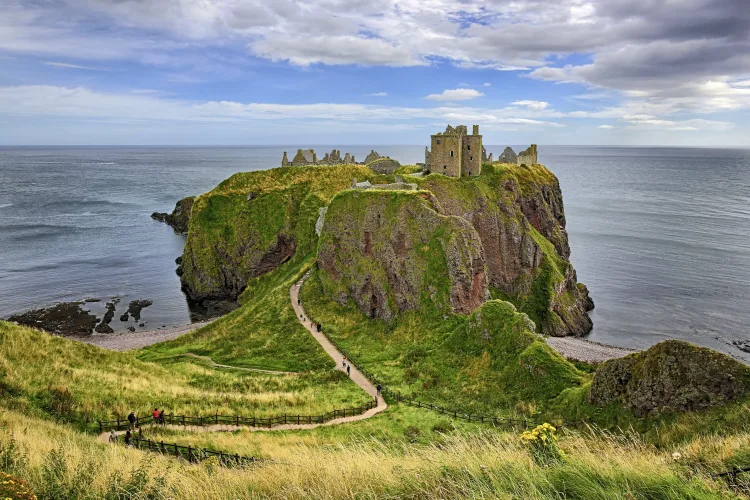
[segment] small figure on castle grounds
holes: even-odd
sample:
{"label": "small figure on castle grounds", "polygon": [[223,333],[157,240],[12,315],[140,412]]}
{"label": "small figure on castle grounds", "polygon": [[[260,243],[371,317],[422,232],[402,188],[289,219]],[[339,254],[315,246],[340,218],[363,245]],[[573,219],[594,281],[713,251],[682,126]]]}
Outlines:
{"label": "small figure on castle grounds", "polygon": [[347,375],[350,375],[351,365],[347,365]]}
{"label": "small figure on castle grounds", "polygon": [[342,368],[346,368],[346,363],[347,359],[345,355],[342,361]]}
{"label": "small figure on castle grounds", "polygon": [[132,435],[130,430],[128,429],[125,434],[124,441],[126,446],[131,446],[131,441]]}
{"label": "small figure on castle grounds", "polygon": [[164,409],[161,409],[158,415],[158,423],[163,425],[165,424],[164,415]]}
{"label": "small figure on castle grounds", "polygon": [[129,420],[130,427],[132,430],[135,426],[136,418],[134,413],[132,410],[128,416],[127,417],[128,422]]}
{"label": "small figure on castle grounds", "polygon": [[301,299],[298,298],[298,305],[301,305]]}
{"label": "small figure on castle grounds", "polygon": [[377,396],[381,396],[382,387],[381,384],[378,384],[376,388],[377,390]]}
{"label": "small figure on castle grounds", "polygon": [[158,423],[159,417],[159,412],[157,408],[155,408],[152,413],[154,423]]}
{"label": "small figure on castle grounds", "polygon": [[117,441],[117,435],[115,431],[116,430],[111,430],[109,438],[109,442],[112,443],[116,443]]}
{"label": "small figure on castle grounds", "polygon": [[322,327],[320,323],[318,323],[317,326],[317,331],[320,332],[322,331]]}

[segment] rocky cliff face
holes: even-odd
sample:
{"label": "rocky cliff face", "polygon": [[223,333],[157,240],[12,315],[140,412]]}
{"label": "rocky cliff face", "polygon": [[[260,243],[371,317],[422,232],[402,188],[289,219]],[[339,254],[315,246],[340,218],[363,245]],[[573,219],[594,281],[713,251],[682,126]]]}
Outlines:
{"label": "rocky cliff face", "polygon": [[235,300],[245,288],[249,279],[271,271],[292,258],[301,250],[303,254],[314,251],[317,241],[314,228],[319,212],[338,191],[348,188],[353,178],[368,179],[375,174],[363,166],[343,165],[334,167],[300,167],[236,174],[213,190],[197,198],[193,207],[188,235],[179,270],[184,291],[192,299],[202,304],[218,300]]}
{"label": "rocky cliff face", "polygon": [[592,323],[586,312],[594,307],[585,286],[577,283],[577,276],[568,259],[570,252],[567,236],[561,192],[556,177],[540,164],[532,167],[485,167],[485,172],[480,178],[458,183],[443,176],[430,176],[421,184],[421,188],[434,192],[446,214],[458,216],[470,222],[480,235],[487,264],[489,282],[496,296],[510,301],[534,319],[539,332],[554,336],[583,335],[591,331]]}
{"label": "rocky cliff face", "polygon": [[429,307],[442,311],[468,314],[489,298],[485,262],[479,235],[467,221],[461,218],[443,215],[436,199],[429,192],[381,191],[346,191],[333,199],[327,211],[319,246],[318,259],[321,281],[327,294],[344,305],[351,297],[365,315],[392,321],[400,311]]}
{"label": "rocky cliff face", "polygon": [[658,344],[645,351],[605,362],[594,375],[589,398],[591,403],[597,405],[619,403],[634,411],[635,415],[644,416],[665,411],[686,411],[701,410],[721,405],[744,397],[750,388],[750,368],[726,355],[681,341],[669,340]]}
{"label": "rocky cliff face", "polygon": [[[570,253],[560,187],[554,175],[542,165],[524,166],[504,164],[485,166],[481,176],[458,180],[435,174],[407,179],[434,196],[430,200],[422,200],[433,208],[429,217],[412,200],[409,205],[431,224],[424,227],[408,226],[404,213],[396,216],[403,239],[382,247],[398,249],[414,234],[412,244],[416,246],[437,221],[469,241],[468,232],[457,227],[468,227],[479,240],[479,255],[471,256],[470,261],[483,261],[484,274],[456,275],[467,258],[463,257],[445,269],[446,280],[462,284],[436,302],[455,311],[469,311],[483,292],[471,289],[470,282],[483,290],[486,283],[492,297],[509,301],[533,320],[538,332],[557,336],[586,334],[592,328],[587,312],[593,306],[585,286],[577,283],[576,274],[568,259]],[[236,299],[251,278],[271,271],[295,256],[312,254],[318,247],[317,221],[321,221],[320,212],[336,194],[349,188],[353,179],[380,184],[395,182],[392,175],[379,175],[364,166],[341,165],[326,167],[304,167],[237,174],[195,201],[180,272],[186,294],[198,301]],[[424,292],[417,277],[408,274],[406,269],[385,266],[379,270],[382,287],[369,295],[369,303],[377,302],[375,309],[377,317],[390,318],[404,308],[423,304]],[[355,252],[358,256],[372,246],[380,233],[368,230],[368,235],[357,233],[358,242],[347,240],[346,250],[322,246],[321,260],[325,261],[333,275],[344,270],[329,252]],[[366,283],[354,280],[345,293],[354,295],[362,310],[371,315],[373,307],[368,306]],[[358,199],[382,204],[388,196],[369,198],[367,193]],[[392,259],[414,259],[418,256],[386,253]],[[438,240],[441,253],[449,249],[448,241]],[[367,255],[357,266],[373,260],[374,256]],[[355,259],[350,255],[338,255],[338,259]],[[457,219],[449,224],[443,220],[447,216]],[[370,238],[370,246],[364,244],[364,237]],[[379,222],[367,219],[367,225]]]}

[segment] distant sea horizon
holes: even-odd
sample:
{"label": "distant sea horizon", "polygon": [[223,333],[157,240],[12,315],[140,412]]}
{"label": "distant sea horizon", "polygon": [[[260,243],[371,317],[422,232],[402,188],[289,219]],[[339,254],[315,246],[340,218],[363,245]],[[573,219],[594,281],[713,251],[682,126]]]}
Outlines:
{"label": "distant sea horizon", "polygon": [[[720,350],[750,362],[748,329],[750,296],[750,149],[739,147],[613,146],[539,145],[539,160],[560,178],[574,267],[580,282],[586,283],[596,304],[590,341],[641,349],[668,338],[677,338]],[[151,212],[170,212],[179,198],[204,193],[236,172],[279,167],[282,151],[295,152],[300,145],[250,146],[206,146],[30,145],[0,147],[0,318],[29,309],[88,298],[152,299],[155,303],[141,312],[145,329],[189,323],[190,315],[175,269],[174,259],[183,253],[184,237],[150,218]],[[311,145],[320,155],[333,148],[354,154],[360,162],[371,149],[405,163],[423,162],[424,145]],[[506,145],[487,145],[496,158]],[[111,325],[120,332],[131,324],[118,322],[117,316]],[[517,152],[529,145],[511,145]]]}

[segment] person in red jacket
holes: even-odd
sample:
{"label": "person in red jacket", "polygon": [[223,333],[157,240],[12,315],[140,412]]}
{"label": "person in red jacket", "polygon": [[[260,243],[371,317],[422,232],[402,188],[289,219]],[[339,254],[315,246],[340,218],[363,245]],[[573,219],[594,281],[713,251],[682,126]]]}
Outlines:
{"label": "person in red jacket", "polygon": [[156,407],[152,413],[154,421],[154,423],[158,423],[159,419],[159,412],[157,408]]}

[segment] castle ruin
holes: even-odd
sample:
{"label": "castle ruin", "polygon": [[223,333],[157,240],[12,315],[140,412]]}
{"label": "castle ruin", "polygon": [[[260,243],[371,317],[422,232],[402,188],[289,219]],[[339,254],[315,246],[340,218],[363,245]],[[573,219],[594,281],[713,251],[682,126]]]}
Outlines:
{"label": "castle ruin", "polygon": [[340,150],[333,149],[331,153],[326,153],[321,161],[319,161],[314,149],[298,149],[297,155],[289,162],[287,152],[283,153],[281,164],[282,167],[295,166],[324,165],[356,164],[356,158],[347,152],[342,160]]}
{"label": "castle ruin", "polygon": [[449,125],[445,131],[431,136],[431,149],[425,148],[425,169],[431,172],[438,173],[458,178],[465,176],[480,176],[483,157],[487,154],[482,145],[482,137],[479,133],[479,126],[474,124],[472,134],[468,135],[467,126],[460,125],[455,128]]}

